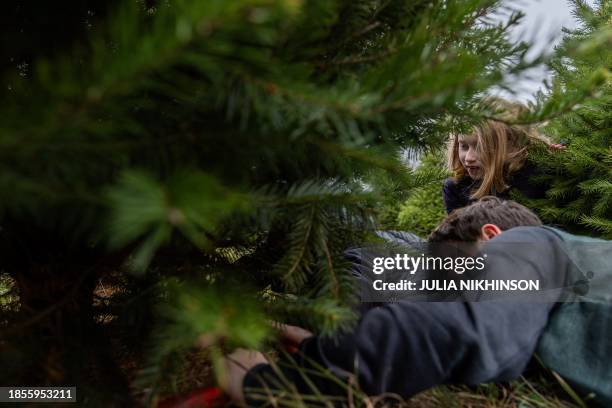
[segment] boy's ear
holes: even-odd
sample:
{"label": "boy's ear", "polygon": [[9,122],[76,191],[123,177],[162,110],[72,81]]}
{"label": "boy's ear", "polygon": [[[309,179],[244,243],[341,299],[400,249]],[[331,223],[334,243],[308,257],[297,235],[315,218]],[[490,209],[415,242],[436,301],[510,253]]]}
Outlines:
{"label": "boy's ear", "polygon": [[502,231],[497,225],[493,224],[486,224],[481,227],[481,239],[487,241],[501,234],[503,232]]}

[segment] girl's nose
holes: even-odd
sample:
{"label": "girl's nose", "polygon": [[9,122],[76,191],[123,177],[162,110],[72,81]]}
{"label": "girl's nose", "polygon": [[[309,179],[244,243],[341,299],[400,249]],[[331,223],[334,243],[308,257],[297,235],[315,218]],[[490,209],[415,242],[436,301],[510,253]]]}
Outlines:
{"label": "girl's nose", "polygon": [[465,159],[466,162],[475,162],[477,158],[475,152],[471,149],[470,148],[466,154]]}

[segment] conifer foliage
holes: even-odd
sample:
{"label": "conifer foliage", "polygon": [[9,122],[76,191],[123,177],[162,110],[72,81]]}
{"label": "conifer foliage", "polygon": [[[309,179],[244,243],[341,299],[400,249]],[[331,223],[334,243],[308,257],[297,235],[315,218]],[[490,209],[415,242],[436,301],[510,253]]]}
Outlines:
{"label": "conifer foliage", "polygon": [[[545,220],[583,234],[612,238],[612,82],[609,71],[612,66],[612,1],[602,0],[591,6],[582,1],[575,1],[573,8],[580,27],[566,32],[563,42],[558,48],[551,64],[554,74],[554,79],[550,93],[546,97],[546,105],[551,106],[562,114],[544,127],[544,132],[558,141],[568,142],[566,151],[546,155],[540,158],[541,164],[553,175],[551,189],[547,192],[548,200],[533,205]],[[571,99],[582,102],[578,105],[566,104]],[[593,88],[592,83],[600,84]]]}
{"label": "conifer foliage", "polygon": [[441,186],[448,175],[444,165],[445,163],[443,152],[437,151],[423,156],[420,164],[415,173],[428,181],[420,186],[411,190],[407,199],[399,205],[399,210],[396,215],[396,224],[395,228],[402,230],[414,232],[425,239],[445,217],[446,213],[441,192]]}
{"label": "conifer foliage", "polygon": [[[84,1],[77,5],[73,20],[86,25],[48,50],[19,54],[24,61],[2,68],[2,119],[0,126],[0,268],[15,280],[20,306],[17,311],[3,311],[0,364],[4,383],[39,385],[74,384],[92,401],[127,398],[130,390],[107,333],[123,333],[139,351],[145,350],[148,367],[142,376],[150,387],[171,357],[191,346],[199,333],[206,332],[225,344],[258,347],[268,335],[267,318],[288,319],[326,333],[351,322],[352,281],[341,253],[372,229],[378,195],[365,182],[373,172],[388,171],[407,189],[412,177],[398,158],[398,148],[438,145],[458,119],[477,116],[473,107],[477,94],[503,81],[503,73],[524,69],[526,46],[509,44],[506,32],[520,17],[512,13],[503,24],[488,15],[499,7],[495,1],[471,0],[409,1],[389,0],[248,0],[214,1],[180,0],[152,2],[127,1],[110,3],[94,16]],[[55,35],[63,21],[40,26],[41,38]],[[114,295],[100,296],[99,285],[112,277]],[[590,190],[599,191],[606,185],[592,184]]]}

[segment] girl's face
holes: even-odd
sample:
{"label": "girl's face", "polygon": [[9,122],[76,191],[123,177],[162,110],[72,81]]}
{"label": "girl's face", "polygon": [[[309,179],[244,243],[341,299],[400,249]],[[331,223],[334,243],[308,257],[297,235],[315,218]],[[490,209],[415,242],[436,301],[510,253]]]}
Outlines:
{"label": "girl's face", "polygon": [[477,150],[478,139],[476,135],[460,135],[458,138],[458,153],[460,161],[472,179],[477,180],[482,178],[483,174],[482,164]]}

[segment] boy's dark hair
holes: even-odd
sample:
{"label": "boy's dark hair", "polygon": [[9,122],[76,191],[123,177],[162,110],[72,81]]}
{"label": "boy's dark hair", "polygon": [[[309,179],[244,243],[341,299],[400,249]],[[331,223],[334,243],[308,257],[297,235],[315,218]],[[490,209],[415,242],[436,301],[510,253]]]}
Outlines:
{"label": "boy's dark hair", "polygon": [[484,224],[495,224],[502,230],[506,230],[514,227],[523,226],[540,226],[542,223],[536,214],[524,206],[514,201],[502,200],[493,196],[485,196],[479,200],[465,207],[454,210],[451,214],[438,225],[428,238],[428,242],[441,242],[452,241],[473,242],[477,241],[481,234],[481,229]]}

